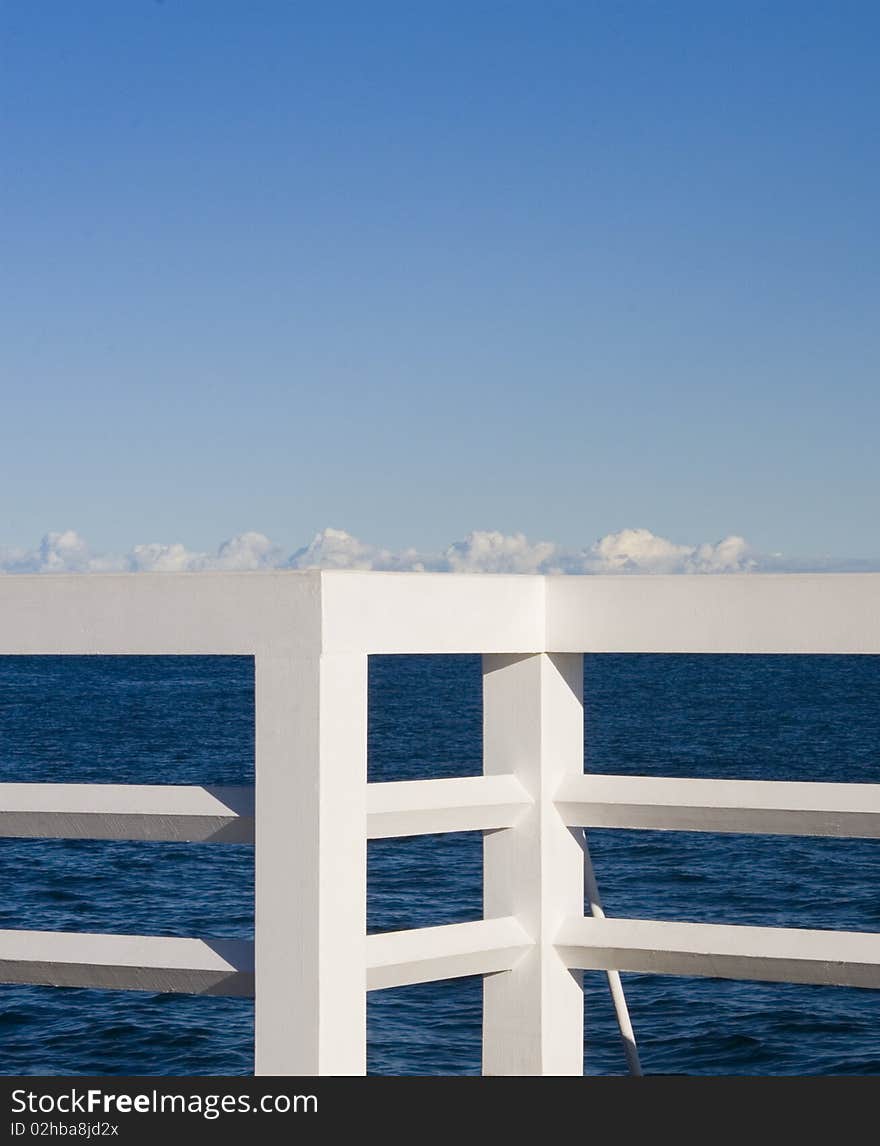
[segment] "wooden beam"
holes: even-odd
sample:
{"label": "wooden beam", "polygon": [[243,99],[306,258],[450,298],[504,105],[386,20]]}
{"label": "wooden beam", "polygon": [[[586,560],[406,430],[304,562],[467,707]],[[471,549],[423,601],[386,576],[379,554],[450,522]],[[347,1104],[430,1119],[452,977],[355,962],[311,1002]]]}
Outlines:
{"label": "wooden beam", "polygon": [[[132,785],[12,783],[0,785],[0,837],[35,838],[68,838],[192,842],[254,843],[254,789],[250,787],[209,787],[173,785]],[[532,801],[516,778],[511,775],[370,784],[367,789],[367,838],[399,837],[433,833],[510,828]]]}
{"label": "wooden beam", "polygon": [[563,576],[546,577],[546,647],[560,652],[621,653],[880,654],[880,573],[802,574],[745,573],[708,576],[703,574]]}
{"label": "wooden beam", "polygon": [[564,824],[553,803],[553,795],[566,777],[583,774],[583,658],[577,655],[506,656],[493,654],[483,657],[483,751],[485,775],[492,777],[514,772],[535,802],[512,830],[484,835],[484,914],[490,917],[516,916],[536,942],[510,974],[486,979],[483,994],[483,1073],[490,1075],[583,1075],[584,1006],[579,976],[568,973],[553,947],[560,923],[584,910],[584,857],[578,838]]}
{"label": "wooden beam", "polygon": [[[254,995],[254,948],[250,941],[56,932],[28,930],[0,930],[0,982],[58,986],[245,996]],[[367,987],[373,989],[509,970],[532,943],[517,919],[506,918],[372,935],[367,938]]]}
{"label": "wooden beam", "polygon": [[479,974],[509,971],[532,945],[529,936],[514,917],[503,918],[371,935],[367,937],[367,989],[378,989]]}
{"label": "wooden beam", "polygon": [[255,966],[259,987],[255,1007],[255,1067],[257,1075],[358,1075],[366,1073],[366,1012],[365,953],[367,902],[366,790],[367,786],[367,656],[334,654],[304,660],[256,656],[256,814],[259,827],[255,857]]}
{"label": "wooden beam", "polygon": [[80,987],[219,995],[249,996],[254,994],[253,944],[245,940],[156,937],[21,930],[0,930],[0,982],[71,987]]}
{"label": "wooden beam", "polygon": [[880,988],[880,934],[783,928],[652,921],[648,920],[583,918],[568,921],[557,936],[557,949],[568,967],[584,970],[596,969],[779,982]]}
{"label": "wooden beam", "polygon": [[367,785],[367,831],[369,839],[398,837],[432,833],[511,828],[533,801],[515,775],[504,775],[378,783]]}
{"label": "wooden beam", "polygon": [[586,775],[566,780],[556,792],[556,805],[569,826],[713,832],[880,838],[880,784],[871,784],[666,778]]}
{"label": "wooden beam", "polygon": [[254,788],[156,785],[53,784],[46,783],[0,783],[0,836],[24,838],[82,838],[116,840],[252,843],[254,838]]}

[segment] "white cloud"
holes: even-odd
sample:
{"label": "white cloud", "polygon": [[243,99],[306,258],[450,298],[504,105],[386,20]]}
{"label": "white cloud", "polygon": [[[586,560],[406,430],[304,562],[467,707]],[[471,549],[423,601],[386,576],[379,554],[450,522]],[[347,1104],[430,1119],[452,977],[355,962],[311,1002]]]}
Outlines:
{"label": "white cloud", "polygon": [[268,537],[258,532],[249,531],[238,535],[222,543],[215,558],[211,562],[211,567],[220,570],[250,571],[278,567],[284,563],[283,551],[271,542]]}
{"label": "white cloud", "polygon": [[498,531],[475,531],[438,553],[426,554],[413,549],[393,550],[368,543],[339,528],[326,528],[290,557],[261,532],[244,532],[224,541],[214,553],[190,550],[181,542],[136,544],[126,555],[94,554],[84,539],[73,530],[48,533],[34,549],[0,549],[0,573],[131,572],[252,571],[275,569],[342,569],[530,574],[535,573],[626,574],[631,573],[692,573],[711,574],[745,572],[762,569],[778,572],[793,571],[878,568],[876,562],[838,562],[787,559],[779,553],[758,555],[741,536],[730,535],[717,542],[679,543],[642,528],[628,528],[606,535],[581,551],[566,550],[551,541],[532,541],[521,533],[504,534]]}
{"label": "white cloud", "polygon": [[315,536],[309,545],[295,552],[289,562],[289,567],[297,569],[312,569],[317,568],[340,569],[424,571],[425,565],[415,550],[406,550],[397,553],[365,543],[343,530],[326,528]]}
{"label": "white cloud", "polygon": [[705,543],[698,547],[691,561],[694,571],[707,573],[749,571],[757,567],[758,561],[752,553],[751,548],[743,537],[736,535],[730,535],[713,545]]}
{"label": "white cloud", "polygon": [[278,567],[284,563],[283,552],[263,534],[256,532],[245,532],[223,542],[215,555],[188,550],[182,543],[165,544],[155,543],[136,545],[126,557],[127,568],[135,572],[183,572],[220,570],[225,571],[253,571]]}
{"label": "white cloud", "polygon": [[135,546],[127,556],[127,564],[130,571],[135,572],[187,572],[202,569],[207,558],[205,554],[191,552],[181,543],[164,544],[160,543],[146,543]]}
{"label": "white cloud", "polygon": [[581,571],[595,573],[722,573],[751,571],[757,564],[745,539],[738,536],[729,536],[714,544],[706,542],[696,546],[677,544],[644,528],[624,530],[604,536],[584,554]]}
{"label": "white cloud", "polygon": [[464,540],[453,543],[445,552],[443,559],[434,566],[453,572],[538,573],[553,571],[553,562],[560,552],[554,543],[541,541],[533,544],[522,533],[504,534],[497,531],[473,531]]}
{"label": "white cloud", "polygon": [[145,543],[136,545],[125,555],[101,555],[93,553],[83,538],[74,531],[48,533],[34,550],[0,549],[0,573],[155,572],[184,572],[213,570],[248,571],[279,567],[286,564],[283,551],[262,534],[253,531],[240,534],[222,543],[215,554],[189,550],[181,543]]}
{"label": "white cloud", "polygon": [[39,545],[31,550],[0,550],[0,572],[18,573],[97,572],[120,567],[120,563],[114,558],[93,555],[84,539],[73,530],[51,532],[45,535]]}
{"label": "white cloud", "polygon": [[76,532],[69,530],[61,533],[49,533],[44,537],[39,549],[40,561],[40,571],[50,572],[64,568],[84,569],[88,567],[90,556],[87,544]]}

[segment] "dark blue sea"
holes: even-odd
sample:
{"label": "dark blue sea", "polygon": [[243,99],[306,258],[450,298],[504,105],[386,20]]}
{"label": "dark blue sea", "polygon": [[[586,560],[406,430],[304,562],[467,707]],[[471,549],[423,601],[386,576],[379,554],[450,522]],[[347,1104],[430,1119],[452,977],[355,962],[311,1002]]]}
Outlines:
{"label": "dark blue sea", "polygon": [[[880,782],[880,657],[602,656],[585,658],[587,769],[649,775]],[[29,781],[243,784],[253,780],[253,666],[249,658],[0,658],[0,780]],[[877,842],[645,832],[595,831],[589,838],[607,913],[652,918],[880,930]],[[253,927],[253,848],[123,842],[0,840],[0,927],[249,938]],[[623,976],[646,1074],[874,1075],[880,1073],[880,991],[633,975]],[[252,1001],[122,992],[0,986],[0,1070],[5,1074],[244,1074],[252,1072]],[[377,780],[478,774],[481,754],[480,664],[475,657],[378,657],[370,669],[370,779]],[[481,982],[469,979],[372,993],[369,1004],[369,1070],[376,1074],[476,1074],[480,1066]],[[477,919],[481,914],[480,837],[472,833],[369,844],[369,928],[383,930]],[[625,1067],[603,978],[586,975],[586,1074],[622,1074]]]}

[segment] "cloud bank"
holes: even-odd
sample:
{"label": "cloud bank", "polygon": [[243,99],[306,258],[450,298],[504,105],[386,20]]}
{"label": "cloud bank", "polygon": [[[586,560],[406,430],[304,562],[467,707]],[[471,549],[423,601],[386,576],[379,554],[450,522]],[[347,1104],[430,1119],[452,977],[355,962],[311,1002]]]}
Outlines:
{"label": "cloud bank", "polygon": [[0,574],[111,572],[171,572],[336,569],[468,573],[563,574],[691,573],[702,574],[746,573],[750,572],[867,571],[880,570],[880,562],[866,560],[800,559],[757,552],[743,537],[731,534],[718,541],[693,544],[678,543],[644,528],[629,528],[605,535],[581,550],[569,550],[550,541],[532,541],[523,534],[476,530],[437,553],[420,552],[414,549],[394,550],[370,544],[341,529],[327,528],[316,534],[309,544],[289,554],[260,532],[244,532],[223,542],[214,553],[192,550],[181,543],[138,543],[127,554],[99,554],[74,530],[47,533],[34,549],[0,549]]}
{"label": "cloud bank", "polygon": [[467,573],[570,574],[634,573],[741,573],[763,568],[782,569],[786,567],[779,555],[764,557],[754,552],[744,538],[732,535],[717,541],[692,545],[677,543],[643,528],[630,528],[606,535],[582,550],[568,550],[550,541],[532,541],[521,533],[506,534],[496,531],[475,531],[438,553],[421,553],[413,549],[395,551],[367,543],[341,529],[325,528],[307,544],[290,555],[259,532],[245,532],[223,542],[214,553],[191,550],[181,543],[141,543],[122,556],[94,553],[84,539],[73,530],[49,533],[31,550],[0,549],[0,574],[92,572],[133,572],[252,571],[276,569],[347,569]]}

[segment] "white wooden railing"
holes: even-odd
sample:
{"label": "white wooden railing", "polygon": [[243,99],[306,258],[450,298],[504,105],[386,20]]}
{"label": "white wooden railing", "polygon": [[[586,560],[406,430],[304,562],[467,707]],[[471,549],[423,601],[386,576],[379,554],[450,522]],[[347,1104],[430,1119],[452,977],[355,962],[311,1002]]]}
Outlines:
{"label": "white wooden railing", "polygon": [[[0,785],[0,834],[14,836],[256,843],[256,941],[0,931],[0,982],[250,995],[256,986],[256,1069],[261,1075],[358,1074],[365,1071],[365,991],[463,975],[484,974],[483,1065],[487,1074],[581,1074],[583,1051],[582,968],[880,987],[880,934],[584,917],[583,827],[878,837],[880,833],[880,785],[665,779],[583,774],[582,658],[585,652],[746,653],[880,653],[880,575],[554,577],[310,572],[304,573],[45,576],[0,578],[0,654],[250,654],[256,661],[256,789],[16,783]],[[484,776],[367,785],[367,657],[379,653],[482,653],[484,657]],[[484,831],[484,920],[366,936],[366,839],[464,830]]]}

